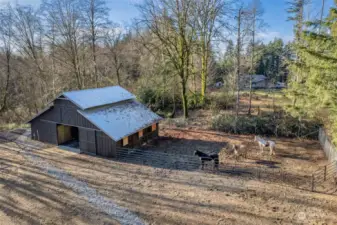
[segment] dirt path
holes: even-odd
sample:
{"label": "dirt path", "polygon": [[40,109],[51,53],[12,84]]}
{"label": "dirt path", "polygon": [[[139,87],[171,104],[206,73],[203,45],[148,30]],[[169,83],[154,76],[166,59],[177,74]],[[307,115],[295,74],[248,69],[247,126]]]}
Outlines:
{"label": "dirt path", "polygon": [[10,150],[16,151],[24,156],[34,167],[39,168],[42,173],[49,175],[58,180],[67,187],[71,189],[82,197],[86,199],[89,203],[99,210],[109,215],[120,223],[127,225],[140,225],[144,224],[138,216],[131,212],[126,208],[121,207],[112,201],[107,199],[98,193],[95,189],[90,187],[84,182],[78,180],[73,177],[61,169],[56,167],[52,165],[48,162],[40,157],[34,154],[34,151],[28,147],[24,145],[27,135],[24,134],[18,138],[19,144],[18,143],[19,148],[14,146],[8,147],[9,146],[0,145],[0,147],[5,147]]}

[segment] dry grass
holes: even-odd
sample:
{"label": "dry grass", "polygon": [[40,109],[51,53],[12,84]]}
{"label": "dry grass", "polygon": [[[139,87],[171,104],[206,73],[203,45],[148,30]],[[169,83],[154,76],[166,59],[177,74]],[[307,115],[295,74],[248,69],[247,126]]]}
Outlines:
{"label": "dry grass", "polygon": [[[185,120],[182,117],[182,112],[177,112],[177,118],[173,119],[168,119],[164,121],[164,125],[168,126],[191,127],[197,127],[200,129],[210,129],[212,121],[213,116],[220,115],[226,115],[234,113],[234,109],[220,109],[219,111],[213,112],[209,109],[199,109],[195,110],[189,110],[189,118]],[[275,91],[271,92],[267,91],[255,91],[253,95],[252,102],[252,106],[251,115],[256,116],[260,110],[261,116],[273,113],[274,111],[274,105],[276,111],[280,109],[281,106],[287,104],[287,100],[281,91]],[[249,101],[249,97],[248,92],[241,92],[239,114],[242,115],[247,115],[248,111]],[[222,91],[219,90],[209,93],[213,96],[220,95]]]}

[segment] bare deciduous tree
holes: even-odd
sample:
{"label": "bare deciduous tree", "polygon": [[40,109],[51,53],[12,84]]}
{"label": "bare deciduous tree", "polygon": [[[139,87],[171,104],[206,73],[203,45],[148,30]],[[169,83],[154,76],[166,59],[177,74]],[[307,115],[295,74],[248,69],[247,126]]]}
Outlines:
{"label": "bare deciduous tree", "polygon": [[109,53],[107,53],[109,59],[111,59],[111,63],[113,64],[114,69],[117,80],[118,85],[121,85],[121,70],[123,66],[123,54],[125,50],[122,45],[123,37],[124,37],[123,33],[123,29],[119,26],[115,26],[106,32],[105,39],[105,46],[109,51]]}
{"label": "bare deciduous tree", "polygon": [[52,35],[48,34],[47,33],[47,37],[50,43],[53,43],[58,53],[55,58],[63,64],[71,68],[71,73],[75,75],[77,87],[78,89],[82,89],[85,87],[84,78],[84,70],[83,66],[85,63],[81,57],[81,44],[83,41],[83,36],[85,32],[81,26],[82,22],[81,20],[80,1],[74,0],[46,0],[43,4],[46,15],[46,22],[51,26],[49,27],[54,27],[54,34],[57,37],[53,39]]}
{"label": "bare deciduous tree", "polygon": [[0,92],[0,97],[2,94],[2,97],[0,107],[0,112],[6,111],[7,107],[8,97],[10,93],[9,92],[9,86],[11,77],[12,69],[11,65],[13,50],[13,17],[12,12],[9,5],[8,6],[0,11],[0,18],[2,22],[2,24],[0,27],[0,32],[1,52],[4,53],[5,57],[5,63],[6,71],[5,80],[3,85],[4,87],[3,92]]}
{"label": "bare deciduous tree", "polygon": [[14,29],[15,33],[14,37],[17,48],[21,55],[26,57],[32,60],[37,69],[37,75],[44,81],[45,81],[43,65],[43,45],[42,47],[43,30],[42,25],[38,16],[38,12],[34,10],[31,6],[24,6],[16,5],[13,9]]}
{"label": "bare deciduous tree", "polygon": [[222,35],[221,31],[225,28],[228,28],[228,23],[224,19],[228,11],[230,3],[229,1],[221,0],[199,0],[201,1],[196,1],[195,6],[194,17],[196,22],[195,24],[197,36],[199,44],[198,52],[200,52],[201,58],[201,102],[204,103],[206,92],[207,81],[208,73],[209,59],[211,55],[212,49],[211,43],[213,39]]}
{"label": "bare deciduous tree", "polygon": [[89,41],[91,45],[93,62],[94,71],[93,76],[94,74],[95,84],[97,88],[99,84],[99,78],[97,64],[97,49],[96,51],[98,41],[103,38],[104,31],[107,27],[108,23],[108,9],[105,0],[85,0],[80,3],[83,3],[83,17],[84,23],[89,31],[88,36]]}
{"label": "bare deciduous tree", "polygon": [[250,77],[250,81],[249,98],[249,102],[248,115],[252,114],[251,113],[252,91],[253,77],[252,77],[255,73],[255,67],[256,61],[255,63],[256,49],[256,35],[258,30],[262,29],[263,25],[264,27],[263,21],[261,17],[263,14],[263,10],[261,6],[261,2],[258,0],[253,0],[250,7],[247,12],[251,15],[249,15],[251,23],[250,29],[251,37],[251,56]]}
{"label": "bare deciduous tree", "polygon": [[164,54],[168,57],[174,68],[177,75],[180,79],[181,96],[183,112],[185,118],[188,117],[187,96],[187,84],[190,72],[189,69],[193,43],[195,39],[195,26],[191,26],[195,22],[191,16],[192,9],[194,2],[191,0],[172,0],[168,1],[164,0],[146,0],[143,4],[139,6],[142,18],[140,22],[144,25],[145,29],[149,30],[156,38],[158,42],[157,49],[162,49]]}

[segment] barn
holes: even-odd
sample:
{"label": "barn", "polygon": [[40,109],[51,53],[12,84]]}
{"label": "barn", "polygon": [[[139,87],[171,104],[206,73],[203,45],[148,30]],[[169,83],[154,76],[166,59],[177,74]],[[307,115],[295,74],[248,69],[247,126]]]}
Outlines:
{"label": "barn", "polygon": [[57,145],[62,145],[74,147],[80,149],[80,152],[107,157],[115,157],[117,148],[131,148],[139,146],[144,141],[158,136],[158,123],[162,118],[137,101],[134,95],[119,86],[108,87],[65,92],[60,95],[45,109],[30,120],[32,139]]}

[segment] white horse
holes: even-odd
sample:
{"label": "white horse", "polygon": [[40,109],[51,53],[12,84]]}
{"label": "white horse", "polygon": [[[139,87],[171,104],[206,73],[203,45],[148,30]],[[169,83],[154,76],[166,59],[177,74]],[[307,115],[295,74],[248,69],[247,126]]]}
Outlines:
{"label": "white horse", "polygon": [[269,147],[270,151],[270,155],[275,155],[275,153],[276,143],[274,141],[268,140],[267,141],[263,139],[258,136],[255,136],[254,140],[257,142],[258,142],[260,150],[261,150],[261,154],[262,154],[265,147]]}

